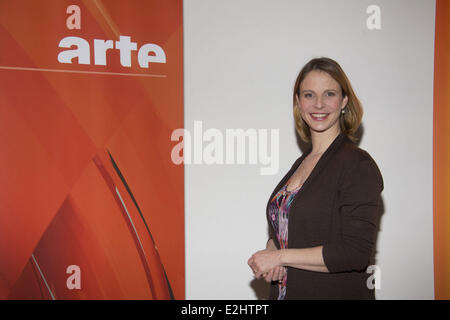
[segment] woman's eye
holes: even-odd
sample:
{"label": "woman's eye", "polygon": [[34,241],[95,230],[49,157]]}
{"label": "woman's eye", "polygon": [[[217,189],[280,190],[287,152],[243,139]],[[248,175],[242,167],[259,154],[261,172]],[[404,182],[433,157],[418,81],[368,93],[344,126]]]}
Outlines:
{"label": "woman's eye", "polygon": [[327,96],[331,97],[336,95],[335,92],[329,91],[328,93],[327,91]]}
{"label": "woman's eye", "polygon": [[304,96],[306,98],[311,98],[312,96],[312,94],[310,93],[305,93]]}

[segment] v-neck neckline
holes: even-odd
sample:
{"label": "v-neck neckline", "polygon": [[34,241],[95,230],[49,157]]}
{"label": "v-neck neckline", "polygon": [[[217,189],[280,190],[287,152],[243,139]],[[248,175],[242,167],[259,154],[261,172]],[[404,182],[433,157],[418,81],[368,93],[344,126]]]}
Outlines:
{"label": "v-neck neckline", "polygon": [[[299,194],[303,193],[309,184],[325,165],[328,162],[329,156],[338,144],[342,143],[346,136],[342,131],[333,141],[322,155],[311,172],[307,179],[303,182],[302,186],[296,194],[296,199]],[[289,171],[279,183],[271,195],[270,199],[283,187],[292,175],[298,168],[305,158],[310,154],[312,150],[311,144],[306,151],[299,157]]]}

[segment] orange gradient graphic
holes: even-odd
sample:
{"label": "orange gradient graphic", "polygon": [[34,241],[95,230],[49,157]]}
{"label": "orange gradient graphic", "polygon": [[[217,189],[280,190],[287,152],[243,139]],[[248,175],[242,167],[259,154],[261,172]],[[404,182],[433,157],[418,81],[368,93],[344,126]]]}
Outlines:
{"label": "orange gradient graphic", "polygon": [[[171,162],[171,131],[183,127],[183,59],[182,0],[99,1],[0,0],[0,189],[0,299],[185,299],[184,250],[184,168]],[[114,47],[106,51],[106,65],[95,64],[94,39],[112,40],[115,45],[121,36],[127,36],[137,44],[137,50],[131,50],[131,66],[124,66],[121,61],[123,52]],[[58,63],[58,54],[67,49],[57,46],[64,37],[83,38],[89,45],[90,64],[81,64],[78,57],[70,63]],[[152,63],[146,68],[139,65],[139,48],[148,43],[156,44],[164,50],[167,63]],[[80,7],[80,29],[69,29],[66,23],[70,15],[66,11],[71,4]],[[71,274],[66,270],[71,264],[80,267],[81,288],[69,288],[67,282]]]}
{"label": "orange gradient graphic", "polygon": [[450,5],[449,1],[443,0],[436,0],[436,21],[435,54],[434,97],[434,147],[433,163],[434,170],[433,175],[434,187],[434,261],[435,295],[435,299],[450,299],[450,279],[449,275],[450,269],[450,194],[450,77]]}

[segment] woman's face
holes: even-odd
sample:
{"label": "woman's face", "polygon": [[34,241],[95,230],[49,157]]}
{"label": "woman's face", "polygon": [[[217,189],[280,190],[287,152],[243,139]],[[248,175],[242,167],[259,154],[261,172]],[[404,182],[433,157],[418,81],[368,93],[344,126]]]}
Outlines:
{"label": "woman's face", "polygon": [[347,104],[348,98],[342,96],[342,91],[338,82],[331,77],[328,73],[322,71],[314,70],[308,73],[300,85],[299,93],[297,96],[297,106],[299,109],[302,117],[309,127],[312,134],[330,130],[340,132],[339,118],[342,110]]}

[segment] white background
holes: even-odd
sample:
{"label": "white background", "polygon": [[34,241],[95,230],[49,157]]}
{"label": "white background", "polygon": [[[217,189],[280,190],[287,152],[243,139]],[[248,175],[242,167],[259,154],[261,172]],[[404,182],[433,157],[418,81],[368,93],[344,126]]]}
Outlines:
{"label": "white background", "polygon": [[[382,194],[384,211],[378,236],[376,262],[381,271],[381,289],[376,291],[377,299],[433,299],[432,164],[434,23],[435,1],[421,0],[270,1],[252,0],[184,0],[185,128],[193,134],[194,120],[202,120],[204,130],[215,127],[225,134],[225,129],[280,129],[279,169],[276,175],[260,175],[260,165],[219,165],[193,164],[185,166],[186,276],[186,299],[254,299],[267,297],[267,287],[264,282],[254,280],[246,261],[253,252],[264,248],[267,238],[265,210],[267,200],[277,183],[301,154],[296,135],[292,112],[292,90],[296,76],[303,65],[314,57],[327,56],[339,62],[348,76],[364,108],[362,141],[359,146],[369,152],[377,163],[384,177],[385,189]],[[381,8],[381,30],[368,30],[366,8],[373,3]]]}

